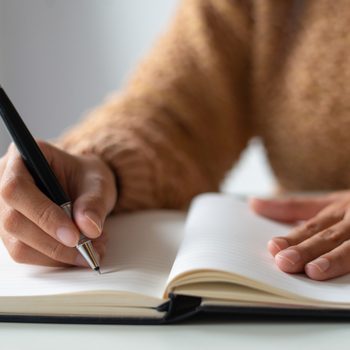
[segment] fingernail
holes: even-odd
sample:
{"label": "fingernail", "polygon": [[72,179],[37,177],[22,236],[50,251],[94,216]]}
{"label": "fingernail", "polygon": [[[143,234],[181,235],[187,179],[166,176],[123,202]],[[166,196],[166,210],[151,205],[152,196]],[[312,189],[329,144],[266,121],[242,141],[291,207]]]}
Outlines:
{"label": "fingernail", "polygon": [[285,239],[281,238],[274,238],[268,242],[268,247],[270,251],[274,252],[274,254],[276,254],[282,250],[286,249],[289,245],[287,241]]}
{"label": "fingernail", "polygon": [[308,269],[317,268],[319,273],[320,271],[321,273],[325,272],[329,269],[330,265],[330,263],[328,259],[324,258],[319,258],[307,264],[306,267]]}
{"label": "fingernail", "polygon": [[99,234],[102,232],[102,223],[98,215],[95,213],[91,211],[85,211],[84,214],[87,219],[95,226]]}
{"label": "fingernail", "polygon": [[62,227],[58,229],[56,233],[57,238],[65,245],[70,247],[74,247],[77,243],[77,236],[69,229],[65,227]]}
{"label": "fingernail", "polygon": [[87,261],[85,260],[83,256],[79,254],[79,256],[78,254],[75,260],[75,265],[83,267],[89,267],[89,265]]}
{"label": "fingernail", "polygon": [[297,251],[293,249],[288,249],[280,252],[275,256],[276,259],[281,261],[286,262],[291,265],[295,265],[301,258],[300,254]]}

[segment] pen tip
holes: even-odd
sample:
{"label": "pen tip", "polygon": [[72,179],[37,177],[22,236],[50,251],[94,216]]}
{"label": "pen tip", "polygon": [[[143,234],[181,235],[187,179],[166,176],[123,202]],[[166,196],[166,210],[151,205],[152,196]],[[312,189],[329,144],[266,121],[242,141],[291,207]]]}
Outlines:
{"label": "pen tip", "polygon": [[101,272],[99,267],[97,267],[93,270],[96,272],[100,275],[101,275]]}

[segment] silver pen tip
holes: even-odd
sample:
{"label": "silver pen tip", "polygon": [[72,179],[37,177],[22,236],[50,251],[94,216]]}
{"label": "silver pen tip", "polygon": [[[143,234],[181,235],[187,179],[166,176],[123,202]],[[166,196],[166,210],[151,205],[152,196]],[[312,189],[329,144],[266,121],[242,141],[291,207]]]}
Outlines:
{"label": "silver pen tip", "polygon": [[101,275],[101,272],[99,267],[95,267],[97,268],[94,268],[94,271],[100,275]]}

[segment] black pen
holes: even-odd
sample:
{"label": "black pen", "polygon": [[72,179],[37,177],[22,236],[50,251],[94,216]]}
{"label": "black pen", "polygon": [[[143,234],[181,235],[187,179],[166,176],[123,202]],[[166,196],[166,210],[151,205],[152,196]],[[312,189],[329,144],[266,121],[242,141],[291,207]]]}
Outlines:
{"label": "black pen", "polygon": [[[0,84],[0,114],[15,144],[19,151],[28,170],[32,176],[40,190],[49,198],[63,209],[68,216],[72,218],[72,205],[68,196],[64,191],[53,171],[49,165],[45,157],[14,106]],[[81,233],[78,244],[76,247],[92,269],[100,273],[99,261],[90,240]]]}

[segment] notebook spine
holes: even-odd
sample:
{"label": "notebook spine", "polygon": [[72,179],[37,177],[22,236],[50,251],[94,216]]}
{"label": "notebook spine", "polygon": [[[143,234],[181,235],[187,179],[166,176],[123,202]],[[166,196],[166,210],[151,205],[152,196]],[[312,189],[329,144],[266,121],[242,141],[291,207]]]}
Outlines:
{"label": "notebook spine", "polygon": [[180,321],[191,317],[196,314],[200,312],[202,298],[198,297],[187,296],[172,294],[169,295],[169,300],[158,308],[158,311],[167,311],[166,315],[164,318],[164,323],[171,323]]}

